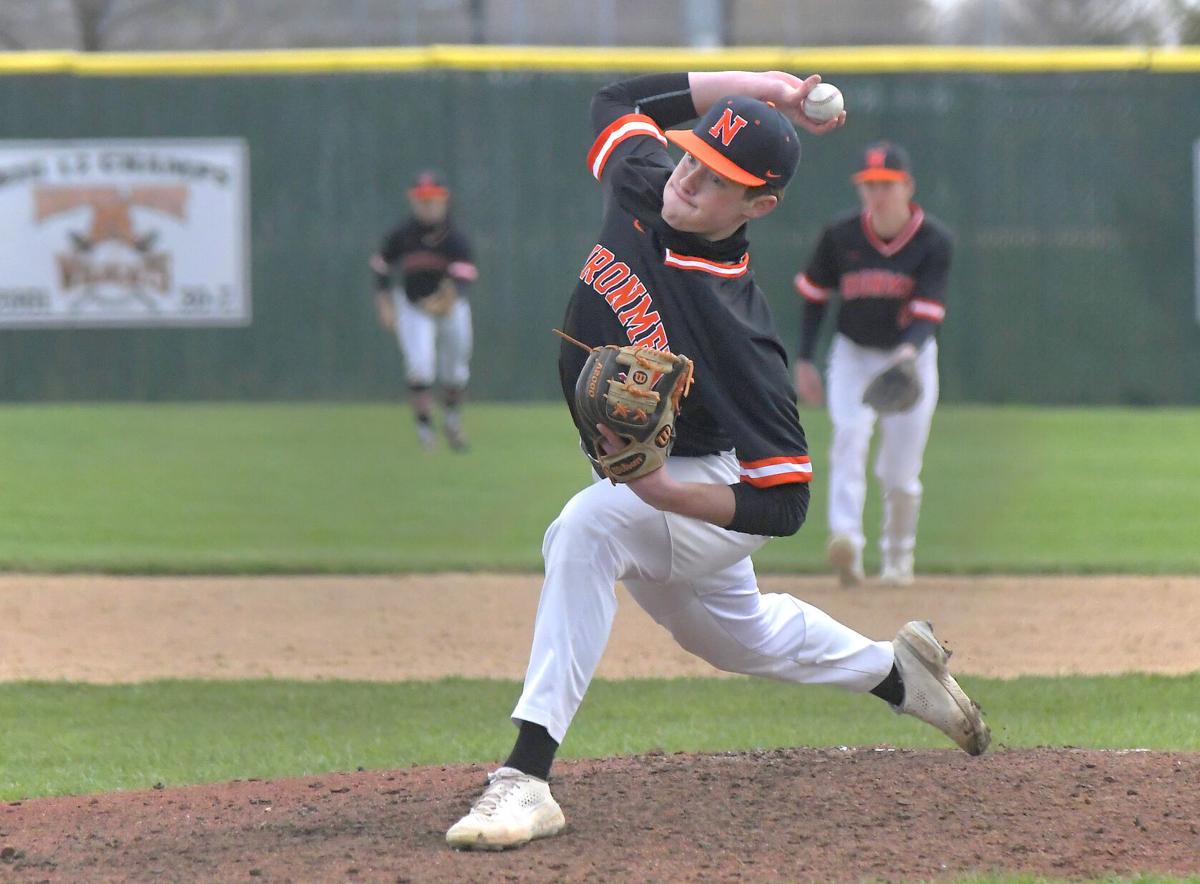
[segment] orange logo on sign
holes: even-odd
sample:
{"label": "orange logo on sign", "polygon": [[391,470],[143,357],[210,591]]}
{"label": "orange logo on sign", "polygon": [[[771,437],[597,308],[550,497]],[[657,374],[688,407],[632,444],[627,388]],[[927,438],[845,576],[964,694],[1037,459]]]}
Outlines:
{"label": "orange logo on sign", "polygon": [[130,210],[135,207],[149,208],[180,219],[184,218],[188,192],[186,187],[174,185],[143,185],[132,187],[126,193],[114,186],[74,187],[40,187],[35,193],[35,220],[39,223],[54,215],[84,207],[93,209],[91,230],[83,236],[76,235],[77,242],[84,247],[90,247],[109,240],[120,242],[144,252],[155,234],[138,237],[134,234]]}
{"label": "orange logo on sign", "polygon": [[[43,186],[34,191],[34,218],[39,223],[58,215],[84,208],[92,210],[89,229],[82,231],[70,231],[70,251],[57,256],[61,287],[66,291],[77,289],[94,292],[99,287],[110,286],[133,293],[143,293],[148,290],[164,293],[171,288],[171,255],[154,251],[159,232],[152,230],[139,235],[134,229],[132,212],[134,208],[150,209],[181,220],[185,218],[188,188],[181,185],[140,185],[127,188],[99,185],[95,186]],[[133,260],[114,254],[99,255],[96,247],[112,242],[136,252]]]}

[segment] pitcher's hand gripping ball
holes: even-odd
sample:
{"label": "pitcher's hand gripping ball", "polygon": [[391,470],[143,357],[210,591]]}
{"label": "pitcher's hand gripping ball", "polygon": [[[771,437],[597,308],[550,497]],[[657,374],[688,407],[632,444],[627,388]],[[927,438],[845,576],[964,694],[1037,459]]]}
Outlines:
{"label": "pitcher's hand gripping ball", "polygon": [[881,414],[893,414],[910,410],[920,398],[922,390],[914,359],[903,359],[879,373],[868,385],[863,394],[862,402],[871,407]]}
{"label": "pitcher's hand gripping ball", "polygon": [[844,108],[844,97],[838,88],[831,84],[822,82],[813,87],[803,102],[803,113],[811,120],[817,123],[824,123],[838,116]]}
{"label": "pitcher's hand gripping ball", "polygon": [[[693,376],[693,363],[686,357],[646,347],[609,345],[591,348],[559,332],[562,337],[591,352],[577,380],[575,391],[576,412],[586,438],[587,452],[597,470],[616,484],[629,482],[663,467],[675,440],[675,420],[682,399],[690,392]],[[604,439],[594,427],[601,423],[629,444],[619,451],[608,455],[603,447]]]}

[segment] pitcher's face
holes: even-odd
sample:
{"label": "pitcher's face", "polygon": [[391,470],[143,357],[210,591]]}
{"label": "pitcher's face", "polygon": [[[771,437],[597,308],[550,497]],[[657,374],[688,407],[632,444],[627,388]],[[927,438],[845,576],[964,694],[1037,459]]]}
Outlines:
{"label": "pitcher's face", "polygon": [[760,196],[750,200],[746,199],[747,188],[711,170],[689,154],[685,154],[673,171],[664,188],[662,217],[674,229],[716,240],[730,235],[746,221],[765,213],[759,204],[761,200],[769,200],[772,209],[776,201],[775,196]]}

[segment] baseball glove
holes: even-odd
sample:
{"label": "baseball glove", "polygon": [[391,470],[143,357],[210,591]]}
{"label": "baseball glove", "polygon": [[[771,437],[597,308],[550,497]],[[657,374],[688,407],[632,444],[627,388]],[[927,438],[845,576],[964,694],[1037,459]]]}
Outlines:
{"label": "baseball glove", "polygon": [[871,407],[881,414],[893,414],[907,411],[913,407],[921,396],[922,388],[916,369],[915,360],[905,359],[897,362],[881,372],[870,382],[863,393],[862,402]]}
{"label": "baseball glove", "polygon": [[[598,471],[616,484],[629,482],[659,469],[669,455],[675,439],[674,425],[681,399],[689,394],[693,377],[693,363],[686,357],[646,347],[609,345],[591,348],[559,332],[562,337],[590,351],[577,381],[575,391],[576,413],[585,438],[587,453]],[[604,453],[604,438],[593,427],[601,423],[630,444],[613,454]]]}
{"label": "baseball glove", "polygon": [[418,306],[431,316],[440,317],[447,315],[453,309],[458,297],[457,287],[453,279],[447,276],[443,278],[434,292],[419,301]]}

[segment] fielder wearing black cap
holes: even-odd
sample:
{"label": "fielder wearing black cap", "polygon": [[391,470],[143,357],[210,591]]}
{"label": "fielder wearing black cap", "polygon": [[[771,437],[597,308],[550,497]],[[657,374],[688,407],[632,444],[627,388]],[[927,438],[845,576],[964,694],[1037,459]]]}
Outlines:
{"label": "fielder wearing black cap", "polygon": [[888,141],[881,141],[866,147],[860,169],[852,176],[855,183],[862,183],[874,181],[911,181],[911,165],[907,151],[899,145]]}
{"label": "fielder wearing black cap", "polygon": [[389,230],[369,262],[375,281],[376,309],[381,327],[395,335],[404,360],[409,396],[421,447],[431,451],[438,441],[434,422],[435,388],[440,387],[443,407],[442,429],[452,450],[462,452],[467,446],[460,416],[470,375],[470,361],[473,332],[468,292],[478,276],[468,235],[449,216],[450,189],[440,174],[429,169],[417,172],[406,191],[411,215]]}
{"label": "fielder wearing black cap", "polygon": [[[798,394],[812,406],[827,405],[834,431],[831,435],[827,551],[829,562],[843,585],[852,586],[865,580],[863,553],[868,541],[863,515],[868,489],[867,459],[875,426],[882,430],[875,461],[883,513],[879,542],[881,565],[879,576],[884,585],[905,586],[913,584],[918,523],[923,491],[923,459],[938,398],[939,380],[936,335],[945,319],[953,249],[952,233],[914,200],[916,186],[908,153],[895,142],[879,141],[867,146],[852,178],[860,204],[831,220],[822,232],[807,265],[795,278],[796,291],[804,300],[799,350],[793,371]],[[921,396],[902,411],[879,410],[867,400],[866,391],[878,374],[900,365],[920,381]],[[827,315],[834,325],[824,377],[817,361],[818,344]]]}
{"label": "fielder wearing black cap", "polygon": [[426,170],[418,173],[413,179],[408,192],[409,196],[414,199],[445,199],[449,197],[450,191],[440,174],[431,170]]}

